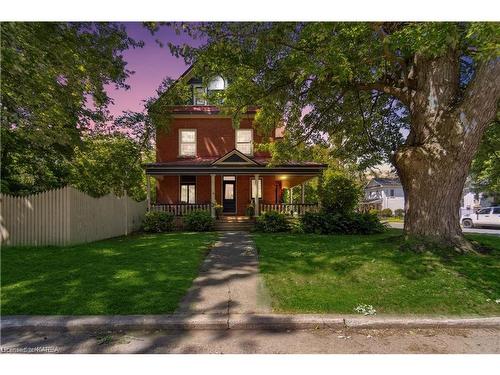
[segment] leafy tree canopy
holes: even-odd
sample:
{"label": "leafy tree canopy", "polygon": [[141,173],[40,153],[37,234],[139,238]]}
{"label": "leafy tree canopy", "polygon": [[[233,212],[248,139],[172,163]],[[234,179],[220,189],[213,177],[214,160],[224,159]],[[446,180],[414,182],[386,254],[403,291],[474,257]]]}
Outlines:
{"label": "leafy tree canopy", "polygon": [[84,138],[83,144],[76,148],[74,159],[71,164],[70,180],[71,185],[93,196],[97,197],[111,193],[120,196],[126,193],[137,201],[146,199],[145,176],[141,161],[151,161],[153,156],[151,152],[143,152],[139,143],[132,140],[125,135],[116,133],[109,135],[98,135]]}
{"label": "leafy tree canopy", "polygon": [[15,193],[39,191],[64,185],[69,174],[69,165],[75,145],[79,145],[82,132],[94,130],[108,119],[107,105],[112,101],[105,91],[105,85],[110,84],[127,89],[126,79],[132,72],[126,69],[126,63],[120,53],[126,49],[142,46],[142,42],[136,41],[128,36],[123,25],[111,23],[59,23],[35,22],[2,23],[1,53],[2,59],[1,106],[2,149],[1,153],[2,171],[2,191]]}
{"label": "leafy tree canopy", "polygon": [[[464,91],[479,62],[500,54],[500,28],[498,23],[209,23],[198,25],[178,25],[195,38],[205,38],[208,42],[198,49],[185,45],[169,45],[174,55],[183,56],[188,63],[196,62],[193,74],[205,77],[205,83],[217,75],[222,75],[232,83],[224,93],[217,93],[218,99],[233,117],[236,126],[249,105],[257,105],[261,108],[256,119],[262,130],[269,130],[284,123],[287,127],[286,137],[275,154],[285,155],[302,142],[333,145],[331,155],[355,162],[362,169],[390,159],[409,133],[411,124],[408,108],[412,88],[416,88],[416,56],[431,59],[445,54],[451,46],[460,56],[461,90]],[[157,106],[179,104],[185,96],[186,85],[179,84],[159,100]]]}
{"label": "leafy tree canopy", "polygon": [[475,190],[479,192],[483,192],[494,198],[495,202],[500,204],[500,123],[498,120],[490,125],[483,137],[481,145],[472,164],[471,173],[472,181],[475,186]]}

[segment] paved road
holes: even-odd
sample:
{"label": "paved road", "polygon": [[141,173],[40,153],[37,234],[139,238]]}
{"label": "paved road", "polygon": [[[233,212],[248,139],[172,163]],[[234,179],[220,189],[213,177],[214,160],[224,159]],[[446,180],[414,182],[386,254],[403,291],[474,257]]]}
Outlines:
{"label": "paved road", "polygon": [[26,352],[37,348],[56,353],[238,353],[405,353],[500,353],[500,330],[490,329],[409,329],[402,330],[385,329],[383,330],[317,330],[295,331],[213,330],[138,332],[110,332],[60,333],[54,332],[6,333],[2,335],[2,352]]}
{"label": "paved road", "polygon": [[[493,229],[473,228],[462,228],[463,233],[473,233],[500,235],[500,229]],[[403,223],[391,222],[388,223],[392,228],[403,229]]]}

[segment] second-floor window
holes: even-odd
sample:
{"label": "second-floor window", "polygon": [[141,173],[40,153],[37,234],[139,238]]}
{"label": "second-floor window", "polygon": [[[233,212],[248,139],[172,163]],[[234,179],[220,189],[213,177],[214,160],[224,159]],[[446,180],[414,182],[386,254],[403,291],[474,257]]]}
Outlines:
{"label": "second-floor window", "polygon": [[196,156],[196,130],[192,129],[180,129],[179,138],[179,156]]}
{"label": "second-floor window", "polygon": [[244,154],[248,155],[252,155],[253,153],[253,136],[252,129],[237,129],[236,132],[236,143],[235,147],[236,149]]}

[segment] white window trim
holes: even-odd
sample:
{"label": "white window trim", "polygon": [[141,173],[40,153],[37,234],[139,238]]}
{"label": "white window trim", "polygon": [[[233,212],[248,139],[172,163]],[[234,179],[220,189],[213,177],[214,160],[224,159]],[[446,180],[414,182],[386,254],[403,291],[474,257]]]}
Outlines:
{"label": "white window trim", "polygon": [[[180,128],[182,129],[179,129],[178,138],[178,157],[196,157],[197,155],[197,129],[184,128]],[[183,155],[182,152],[182,132],[184,132],[185,131],[194,131],[195,135],[195,139],[194,143],[195,147],[194,150],[194,154],[190,155]]]}
{"label": "white window trim", "polygon": [[[249,156],[253,156],[254,142],[254,133],[253,129],[235,129],[235,149],[244,155]],[[238,147],[238,140],[237,142],[238,136],[238,131],[250,131],[251,137],[250,143],[251,145],[251,152],[248,154],[245,153],[239,150],[238,150],[237,145]]]}

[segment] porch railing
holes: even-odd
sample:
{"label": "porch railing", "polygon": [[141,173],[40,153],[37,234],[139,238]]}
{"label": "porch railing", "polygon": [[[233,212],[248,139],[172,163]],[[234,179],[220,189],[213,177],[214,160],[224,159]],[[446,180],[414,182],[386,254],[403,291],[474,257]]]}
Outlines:
{"label": "porch railing", "polygon": [[276,211],[284,214],[291,215],[303,215],[307,212],[317,212],[319,209],[319,204],[295,203],[293,204],[260,204],[260,212]]}
{"label": "porch railing", "polygon": [[151,211],[160,211],[172,213],[176,216],[183,216],[191,212],[196,211],[210,211],[211,206],[208,202],[207,204],[157,204],[151,205]]}

